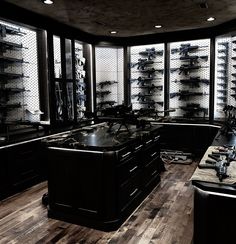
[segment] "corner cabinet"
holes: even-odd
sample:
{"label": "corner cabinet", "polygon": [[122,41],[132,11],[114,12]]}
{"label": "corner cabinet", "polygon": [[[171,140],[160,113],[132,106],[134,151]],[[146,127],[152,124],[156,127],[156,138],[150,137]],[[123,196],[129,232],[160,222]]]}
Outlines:
{"label": "corner cabinet", "polygon": [[164,166],[162,164],[159,158],[160,153],[159,140],[159,136],[158,130],[143,138],[138,138],[134,139],[129,143],[118,148],[114,147],[109,150],[73,149],[58,147],[48,147],[48,156],[49,174],[48,183],[49,205],[48,216],[54,218],[103,230],[108,231],[117,229],[123,222],[160,181],[160,173]]}
{"label": "corner cabinet", "polygon": [[0,178],[0,199],[3,199],[27,188],[45,179],[46,173],[44,162],[42,158],[43,153],[42,153],[40,141],[33,141],[29,142],[21,143],[0,148],[0,156],[4,159],[1,163]]}

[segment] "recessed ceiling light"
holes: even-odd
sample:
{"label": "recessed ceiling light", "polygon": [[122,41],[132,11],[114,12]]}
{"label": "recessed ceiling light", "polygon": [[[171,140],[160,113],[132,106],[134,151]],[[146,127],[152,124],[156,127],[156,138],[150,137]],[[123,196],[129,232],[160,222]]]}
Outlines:
{"label": "recessed ceiling light", "polygon": [[110,31],[110,34],[117,34],[117,31]]}
{"label": "recessed ceiling light", "polygon": [[162,25],[157,25],[153,26],[156,28],[162,28]]}
{"label": "recessed ceiling light", "polygon": [[214,21],[216,19],[214,17],[210,17],[206,20],[209,22]]}
{"label": "recessed ceiling light", "polygon": [[53,0],[43,0],[43,1],[44,4],[48,4],[49,5],[54,3]]}

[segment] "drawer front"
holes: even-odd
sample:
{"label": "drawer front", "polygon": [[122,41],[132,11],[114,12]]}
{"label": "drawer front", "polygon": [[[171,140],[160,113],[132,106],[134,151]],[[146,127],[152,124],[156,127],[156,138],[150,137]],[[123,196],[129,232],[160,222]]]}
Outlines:
{"label": "drawer front", "polygon": [[119,188],[119,208],[121,211],[125,209],[140,193],[141,191],[141,177],[140,172],[133,177],[125,184],[120,187]]}
{"label": "drawer front", "polygon": [[149,180],[150,181],[158,175],[159,175],[158,162],[158,161],[159,160],[155,159],[150,162],[150,163],[145,166],[143,174],[143,181],[144,185],[148,184]]}
{"label": "drawer front", "polygon": [[160,156],[160,147],[158,142],[154,143],[144,150],[143,155],[143,159],[144,165],[148,164],[151,161],[156,158]]}
{"label": "drawer front", "polygon": [[37,143],[29,143],[25,144],[9,148],[8,151],[8,161],[9,173],[11,180],[11,185],[16,186],[40,176],[40,166],[39,168],[40,158],[39,151]]}
{"label": "drawer front", "polygon": [[124,162],[122,161],[126,160],[133,155],[133,151],[132,148],[127,146],[127,147],[124,148],[118,151],[118,161],[120,162]]}
{"label": "drawer front", "polygon": [[135,175],[139,170],[140,166],[140,162],[137,162],[139,161],[134,158],[136,157],[133,157],[128,160],[127,160],[120,165],[118,167],[118,181],[120,185],[124,183],[126,181],[131,177]]}

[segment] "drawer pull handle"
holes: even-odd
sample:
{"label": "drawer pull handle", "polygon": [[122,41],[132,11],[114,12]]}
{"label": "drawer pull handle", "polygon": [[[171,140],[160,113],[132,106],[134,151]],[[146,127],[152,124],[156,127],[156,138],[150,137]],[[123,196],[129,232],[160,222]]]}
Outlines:
{"label": "drawer pull handle", "polygon": [[156,174],[157,170],[155,170],[151,175],[154,176],[152,175]]}
{"label": "drawer pull handle", "polygon": [[138,190],[138,188],[136,188],[132,193],[131,192],[129,196],[132,197]]}
{"label": "drawer pull handle", "polygon": [[127,153],[121,156],[122,158],[126,157],[132,153],[130,152]]}
{"label": "drawer pull handle", "polygon": [[135,150],[137,150],[141,148],[142,146],[143,145],[138,145],[140,146],[135,147]]}
{"label": "drawer pull handle", "polygon": [[158,152],[153,152],[155,153],[151,154],[151,157],[154,157],[157,153]]}
{"label": "drawer pull handle", "polygon": [[128,171],[131,173],[138,168],[138,166],[134,166],[133,168]]}
{"label": "drawer pull handle", "polygon": [[154,139],[155,141],[159,139],[160,137],[160,135],[156,136]]}
{"label": "drawer pull handle", "polygon": [[148,144],[152,142],[152,140],[150,140],[145,143]]}

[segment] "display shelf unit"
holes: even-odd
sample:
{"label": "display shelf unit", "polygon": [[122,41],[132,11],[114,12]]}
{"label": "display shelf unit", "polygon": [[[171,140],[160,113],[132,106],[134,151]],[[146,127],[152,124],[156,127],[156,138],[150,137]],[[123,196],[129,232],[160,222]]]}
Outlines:
{"label": "display shelf unit", "polygon": [[133,110],[141,110],[156,109],[163,110],[164,106],[164,57],[165,59],[164,50],[164,44],[154,44],[152,45],[132,46],[130,49],[130,78],[131,98],[131,102]]}
{"label": "display shelf unit", "polygon": [[216,46],[215,51],[216,55],[215,64],[215,84],[214,99],[215,97],[214,104],[214,119],[219,121],[224,120],[225,116],[224,109],[226,105],[236,106],[235,98],[236,99],[236,35],[232,33],[227,35],[216,37]]}
{"label": "display shelf unit", "polygon": [[73,123],[79,121],[84,117],[84,113],[86,110],[85,101],[86,103],[86,89],[85,80],[86,76],[85,67],[85,59],[83,53],[83,44],[78,41],[64,38],[53,35],[53,51],[54,73],[53,77],[54,83],[55,98],[53,103],[54,105],[55,111],[52,116],[54,123]]}
{"label": "display shelf unit", "polygon": [[170,43],[170,60],[169,83],[169,107],[177,110],[170,115],[176,118],[193,119],[200,118],[198,119],[209,120],[209,106],[210,84],[210,39],[202,39],[200,40],[196,40]]}
{"label": "display shelf unit", "polygon": [[43,112],[40,110],[39,91],[38,66],[37,34],[35,30],[27,28],[4,21],[0,21],[0,99],[0,121],[1,125],[9,124],[13,124],[17,125],[25,123],[40,123],[40,116]]}
{"label": "display shelf unit", "polygon": [[96,74],[96,109],[99,110],[116,105],[124,104],[124,52],[123,48],[117,47],[104,47],[96,46],[95,49]]}

